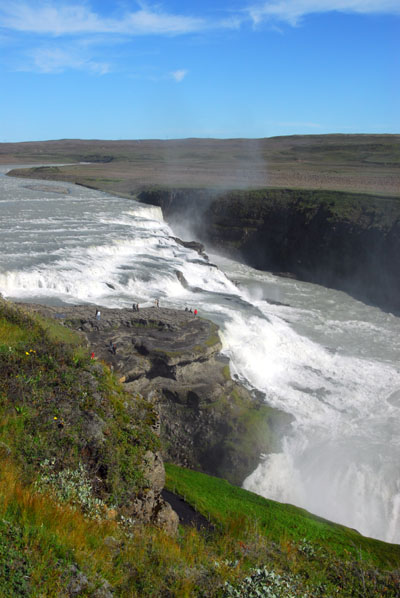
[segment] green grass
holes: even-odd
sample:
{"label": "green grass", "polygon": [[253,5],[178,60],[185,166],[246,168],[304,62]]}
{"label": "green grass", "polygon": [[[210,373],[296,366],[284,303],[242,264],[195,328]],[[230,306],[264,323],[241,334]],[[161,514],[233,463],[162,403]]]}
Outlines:
{"label": "green grass", "polygon": [[[115,597],[128,598],[228,598],[233,595],[245,598],[244,585],[257,587],[261,567],[276,596],[287,597],[287,587],[296,597],[319,598],[334,596],[363,598],[398,597],[400,547],[364,538],[353,531],[326,521],[294,507],[269,501],[230,485],[222,480],[172,466],[167,467],[167,486],[182,495],[216,525],[215,531],[203,531],[181,527],[177,536],[170,536],[154,526],[128,523],[120,516],[129,514],[130,501],[151,491],[141,471],[147,450],[156,450],[157,442],[152,431],[156,415],[147,402],[126,393],[106,367],[89,359],[89,351],[79,335],[72,335],[65,327],[25,313],[8,302],[0,301],[0,596],[7,598],[49,598],[70,596],[73,586],[81,584],[81,596],[94,597],[110,586]],[[104,434],[100,444],[92,444],[87,423],[95,417],[102,418]],[[238,419],[248,417],[239,397],[233,391],[232,398]]]}
{"label": "green grass", "polygon": [[262,189],[229,191],[222,194],[213,208],[215,214],[223,213],[225,214],[234,213],[236,220],[242,218],[255,226],[259,220],[264,218],[274,206],[285,206],[294,205],[297,211],[302,212],[311,219],[318,210],[323,209],[328,213],[331,220],[347,220],[357,222],[365,220],[367,224],[372,220],[376,226],[386,227],[393,223],[396,218],[400,216],[400,198],[392,197],[381,197],[365,194],[326,190],[317,190],[269,188]]}
{"label": "green grass", "polygon": [[66,468],[77,469],[80,463],[84,464],[100,498],[111,504],[124,505],[138,489],[147,487],[144,464],[145,453],[158,447],[159,442],[151,427],[156,418],[152,406],[143,399],[127,393],[108,369],[90,358],[90,351],[80,336],[62,325],[24,312],[2,300],[0,309],[0,442],[22,467],[28,480],[36,475],[42,461],[55,458],[58,469]]}
{"label": "green grass", "polygon": [[[251,506],[246,496],[236,503],[229,496],[230,508],[225,508],[224,502],[213,507],[221,526],[216,532],[201,533],[192,528],[180,529],[178,536],[172,537],[150,525],[127,528],[113,520],[91,520],[69,506],[57,503],[52,495],[38,494],[32,487],[21,484],[18,471],[10,461],[1,460],[0,479],[0,595],[11,598],[68,596],[67,587],[85,577],[82,596],[95,596],[96,589],[109,583],[115,596],[130,598],[159,597],[193,598],[227,598],[233,595],[224,584],[228,582],[230,588],[236,588],[253,577],[260,567],[266,568],[275,578],[274,589],[283,590],[275,596],[288,597],[288,587],[297,589],[292,595],[297,597],[324,598],[331,596],[366,598],[398,595],[399,573],[373,568],[358,554],[345,553],[344,559],[313,544],[305,536],[295,543],[290,537],[290,530],[271,540],[265,529],[260,532],[259,509]],[[216,486],[209,486],[209,490],[216,490]],[[294,521],[290,515],[287,524]],[[232,505],[236,516],[231,515]],[[223,483],[224,493],[228,488]],[[248,595],[240,592],[241,598]]]}
{"label": "green grass", "polygon": [[0,318],[1,340],[0,350],[7,351],[12,348],[18,345],[18,343],[23,342],[26,337],[26,332],[18,325],[14,323],[8,321],[5,317]]}
{"label": "green grass", "polygon": [[400,546],[389,544],[365,537],[351,529],[325,520],[295,506],[282,504],[265,498],[232,485],[224,480],[179,467],[171,464],[166,465],[167,477],[166,488],[184,497],[186,501],[193,505],[204,515],[224,528],[231,524],[232,519],[246,520],[248,524],[257,524],[257,528],[273,542],[279,542],[284,537],[298,544],[304,538],[335,553],[341,558],[351,553],[355,558],[361,552],[364,559],[380,566],[400,566]]}

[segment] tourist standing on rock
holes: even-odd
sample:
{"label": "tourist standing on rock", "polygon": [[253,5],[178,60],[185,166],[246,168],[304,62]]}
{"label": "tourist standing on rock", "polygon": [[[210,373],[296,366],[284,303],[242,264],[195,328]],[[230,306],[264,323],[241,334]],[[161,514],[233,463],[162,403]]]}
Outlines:
{"label": "tourist standing on rock", "polygon": [[101,313],[99,310],[96,310],[96,318],[99,322]]}
{"label": "tourist standing on rock", "polygon": [[197,313],[197,309],[194,309],[194,312],[193,312],[195,316],[196,316],[198,312]]}

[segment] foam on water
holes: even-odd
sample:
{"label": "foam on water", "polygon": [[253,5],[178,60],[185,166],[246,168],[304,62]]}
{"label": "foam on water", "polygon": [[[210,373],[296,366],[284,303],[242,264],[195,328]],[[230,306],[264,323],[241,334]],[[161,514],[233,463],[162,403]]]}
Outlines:
{"label": "foam on water", "polygon": [[156,221],[164,222],[163,216],[161,208],[157,206],[138,204],[136,204],[134,209],[130,210],[129,213],[133,215],[137,218],[144,218],[149,220]]}
{"label": "foam on water", "polygon": [[[246,488],[277,500],[302,506],[313,512],[356,528],[364,534],[395,542],[400,540],[400,482],[399,478],[400,440],[398,429],[400,414],[399,331],[399,319],[363,305],[332,291],[333,302],[327,295],[331,292],[315,286],[296,283],[300,292],[288,288],[288,280],[280,286],[280,300],[289,302],[287,306],[269,304],[258,299],[269,290],[270,275],[255,274],[261,286],[255,293],[253,272],[242,266],[238,267],[220,259],[223,265],[240,279],[240,287],[246,295],[246,276],[250,276],[250,293],[263,316],[247,317],[245,324],[234,314],[224,328],[223,338],[226,350],[232,358],[232,369],[252,385],[265,392],[269,403],[294,414],[293,432],[284,441],[281,452],[266,457],[244,483]],[[327,320],[324,328],[323,316],[317,308],[322,303]],[[338,314],[340,319],[329,318],[330,314]],[[330,346],[323,347],[318,341],[322,340]],[[367,312],[371,321],[363,319]]]}
{"label": "foam on water", "polygon": [[[220,325],[224,352],[230,357],[231,369],[248,387],[263,392],[269,404],[293,415],[295,419],[279,453],[267,456],[245,482],[247,488],[275,499],[294,503],[326,517],[355,527],[364,534],[400,542],[400,490],[399,483],[400,441],[398,431],[400,416],[400,319],[354,301],[342,293],[257,271],[217,256],[211,257],[223,270],[215,268],[197,253],[175,242],[173,232],[163,220],[160,209],[69,185],[69,195],[43,198],[38,190],[26,188],[26,181],[0,178],[0,289],[8,297],[47,302],[90,303],[112,307],[129,306],[134,302],[152,305],[157,297],[162,305],[181,308],[191,306]],[[176,273],[183,275],[186,283],[182,284]]]}

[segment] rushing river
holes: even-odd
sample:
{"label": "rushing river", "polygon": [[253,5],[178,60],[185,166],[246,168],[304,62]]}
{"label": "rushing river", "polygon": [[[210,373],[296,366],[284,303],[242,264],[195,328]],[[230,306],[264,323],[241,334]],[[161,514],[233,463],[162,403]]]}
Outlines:
{"label": "rushing river", "polygon": [[[82,303],[111,307],[152,304],[157,297],[163,307],[190,307],[219,324],[225,353],[231,358],[231,371],[249,386],[264,392],[268,403],[294,415],[291,433],[283,441],[282,452],[261,458],[259,466],[243,483],[246,488],[273,499],[298,505],[327,518],[358,529],[361,533],[400,544],[400,319],[350,298],[346,294],[319,286],[278,277],[214,255],[210,256],[211,265],[197,253],[175,243],[174,233],[163,220],[159,209],[68,184],[21,180],[2,176],[10,168],[0,167],[0,293],[11,299],[55,304]],[[180,271],[194,291],[184,288],[175,274]]]}

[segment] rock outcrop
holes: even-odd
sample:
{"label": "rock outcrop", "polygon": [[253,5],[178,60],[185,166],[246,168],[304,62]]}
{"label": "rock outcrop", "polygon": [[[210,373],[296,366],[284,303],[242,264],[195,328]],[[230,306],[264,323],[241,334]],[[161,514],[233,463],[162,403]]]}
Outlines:
{"label": "rock outcrop", "polygon": [[[291,417],[267,406],[262,399],[252,396],[247,389],[230,378],[228,361],[220,355],[221,345],[216,324],[187,312],[153,307],[136,311],[125,309],[101,309],[100,321],[95,318],[95,306],[56,307],[34,306],[45,316],[55,317],[70,327],[84,333],[96,357],[110,364],[131,393],[138,393],[154,403],[160,417],[160,433],[163,459],[224,478],[238,485],[257,466],[261,454],[270,452],[278,447],[279,432],[289,424]],[[155,484],[161,489],[161,480]]]}

